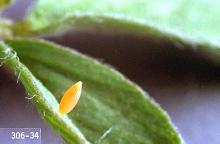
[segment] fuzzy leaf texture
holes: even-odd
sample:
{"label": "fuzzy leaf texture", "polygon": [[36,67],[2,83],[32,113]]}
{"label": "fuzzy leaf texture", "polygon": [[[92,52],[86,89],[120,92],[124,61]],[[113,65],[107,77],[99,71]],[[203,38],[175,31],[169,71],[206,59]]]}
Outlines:
{"label": "fuzzy leaf texture", "polygon": [[[89,143],[134,144],[142,143],[147,144],[179,144],[183,143],[179,135],[171,123],[166,113],[151,100],[139,87],[128,80],[118,72],[112,68],[102,64],[94,59],[85,56],[75,51],[42,40],[26,39],[17,39],[0,43],[0,56],[5,62],[5,66],[20,75],[20,79],[27,91],[33,99],[34,102],[43,119],[47,121],[63,138],[69,144],[76,143],[80,144]],[[65,90],[71,85],[79,80],[83,81],[83,89],[81,98],[76,108],[66,116],[62,116],[58,114],[58,104]]]}

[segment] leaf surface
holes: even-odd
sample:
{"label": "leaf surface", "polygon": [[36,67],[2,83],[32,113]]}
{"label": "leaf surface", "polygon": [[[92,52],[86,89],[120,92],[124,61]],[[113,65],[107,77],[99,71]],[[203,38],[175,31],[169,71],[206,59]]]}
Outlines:
{"label": "leaf surface", "polygon": [[[145,32],[145,28],[159,29],[162,31],[167,31],[176,35],[185,37],[192,40],[201,41],[207,41],[219,44],[219,38],[220,28],[218,25],[220,21],[217,17],[219,16],[219,9],[220,1],[216,0],[211,2],[204,0],[193,0],[195,1],[187,0],[170,1],[156,0],[152,1],[148,0],[122,0],[118,1],[106,0],[101,1],[99,0],[67,0],[54,2],[54,0],[37,0],[36,5],[31,13],[25,18],[26,27],[29,31],[28,33],[46,32],[52,29],[56,31],[58,27],[65,27],[62,25],[68,25],[74,28],[84,25],[89,21],[93,21],[93,23],[88,23],[84,29],[90,27],[95,23],[95,27],[101,25],[107,30],[109,25],[105,23],[106,19],[111,19],[110,24],[116,27],[122,28],[128,25],[126,22],[133,23],[132,29],[138,28],[138,24],[142,24],[144,28],[141,30]],[[71,21],[71,24],[70,24],[66,21]],[[25,26],[23,22],[21,26]],[[121,21],[119,24],[117,20]]]}
{"label": "leaf surface", "polygon": [[[5,42],[16,52],[12,52],[11,55],[17,53],[20,61],[16,58],[10,59],[6,62],[6,65],[20,74],[20,79],[31,96],[36,95],[33,99],[39,111],[44,119],[58,131],[67,143],[85,143],[89,141],[92,143],[109,143],[132,144],[137,143],[156,144],[160,143],[167,144],[178,144],[183,143],[180,137],[172,125],[166,113],[150,99],[146,93],[119,73],[112,68],[102,64],[73,50],[43,41],[37,40],[18,39]],[[58,104],[65,90],[71,85],[80,80],[83,82],[83,88],[82,95],[76,108],[66,116],[62,117],[57,113],[58,109]],[[6,56],[5,52],[8,48],[6,45],[1,43],[0,50],[0,57]],[[78,131],[76,127],[78,127],[84,136]]]}
{"label": "leaf surface", "polygon": [[30,71],[26,66],[21,63],[18,56],[17,57],[17,52],[12,49],[7,45],[1,41],[0,42],[0,51],[1,65],[5,64],[6,68],[11,70],[12,72],[14,71],[24,86],[28,94],[30,99],[34,102],[43,119],[47,121],[63,138],[67,143],[86,144],[88,144],[87,140],[84,137],[72,122],[69,117],[65,116],[61,116],[57,111],[58,111],[58,104],[56,99],[52,93],[44,86],[42,84]]}

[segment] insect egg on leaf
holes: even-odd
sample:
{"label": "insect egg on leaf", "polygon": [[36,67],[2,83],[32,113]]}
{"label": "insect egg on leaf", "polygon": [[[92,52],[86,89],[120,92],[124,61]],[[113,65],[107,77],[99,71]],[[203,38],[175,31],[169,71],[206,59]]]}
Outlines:
{"label": "insect egg on leaf", "polygon": [[66,114],[73,110],[73,109],[76,105],[77,104],[81,94],[82,88],[82,82],[80,81],[74,84],[66,90],[60,102],[59,107],[59,113],[64,114]]}

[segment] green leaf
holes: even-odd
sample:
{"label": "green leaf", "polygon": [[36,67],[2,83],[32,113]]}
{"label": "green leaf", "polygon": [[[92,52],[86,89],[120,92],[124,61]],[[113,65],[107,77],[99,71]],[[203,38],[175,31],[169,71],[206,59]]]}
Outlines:
{"label": "green leaf", "polygon": [[40,112],[43,119],[44,119],[54,127],[67,143],[71,143],[73,142],[77,144],[84,144],[88,143],[80,132],[72,122],[67,116],[62,116],[58,113],[57,112],[58,108],[58,104],[57,101],[51,92],[45,87],[42,84],[29,70],[27,67],[20,62],[19,57],[17,57],[17,53],[12,49],[4,43],[1,40],[0,45],[0,51],[1,65],[6,64],[6,67],[10,69],[15,72],[18,77],[22,82],[30,97],[37,107],[39,112]]}
{"label": "green leaf", "polygon": [[[128,80],[114,69],[100,63],[77,52],[63,47],[40,40],[17,39],[6,42],[17,54],[19,58],[11,58],[15,52],[11,51],[6,65],[20,74],[20,79],[31,96],[36,95],[33,99],[37,107],[43,118],[55,128],[61,135],[67,143],[73,143],[73,140],[79,143],[85,143],[85,139],[76,129],[75,124],[84,135],[86,139],[92,143],[106,143],[135,144],[139,143],[154,144],[178,144],[183,143],[180,137],[172,125],[166,113],[153,102],[143,90]],[[65,117],[60,116],[57,112],[58,104],[65,90],[71,85],[79,80],[83,81],[83,90],[79,103],[75,109]],[[5,52],[9,49],[6,45],[1,43],[0,50],[0,57],[9,55]],[[25,65],[21,64],[22,61]]]}
{"label": "green leaf", "polygon": [[[162,31],[167,31],[171,33],[200,41],[201,39],[206,41],[218,43],[219,45],[219,38],[220,28],[218,25],[220,21],[217,17],[219,16],[219,9],[220,1],[216,0],[211,2],[202,0],[194,0],[193,2],[190,0],[166,1],[160,0],[122,0],[118,1],[106,0],[101,1],[99,0],[65,0],[56,2],[51,0],[37,0],[36,5],[32,12],[27,17],[25,21],[22,25],[25,23],[28,33],[44,32],[51,29],[55,30],[59,27],[64,27],[67,23],[67,21],[71,21],[71,27],[77,28],[81,25],[85,25],[89,21],[97,22],[94,25],[102,25],[105,29],[109,30],[108,25],[105,21],[111,18],[110,24],[119,29],[127,26],[126,21],[129,21],[134,24],[132,27],[133,29],[138,28],[139,23],[143,25],[143,31],[151,26],[153,29],[158,28]],[[93,26],[89,22],[84,29]],[[123,23],[117,23],[118,19]]]}

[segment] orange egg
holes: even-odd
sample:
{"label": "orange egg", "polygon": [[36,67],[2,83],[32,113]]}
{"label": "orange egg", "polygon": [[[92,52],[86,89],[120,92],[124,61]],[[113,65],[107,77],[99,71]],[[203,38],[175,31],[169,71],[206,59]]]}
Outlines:
{"label": "orange egg", "polygon": [[61,100],[59,107],[59,112],[62,114],[66,114],[70,112],[76,105],[77,104],[81,94],[82,86],[82,82],[80,81],[76,83],[66,90]]}

